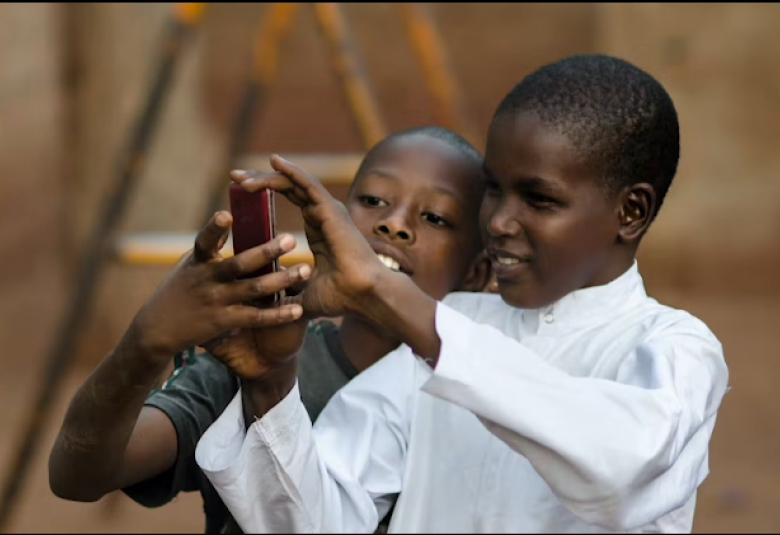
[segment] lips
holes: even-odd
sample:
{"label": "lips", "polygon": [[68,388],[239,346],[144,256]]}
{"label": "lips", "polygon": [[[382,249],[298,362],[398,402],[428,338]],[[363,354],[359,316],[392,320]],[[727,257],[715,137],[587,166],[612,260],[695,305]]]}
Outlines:
{"label": "lips", "polygon": [[518,274],[527,267],[531,260],[530,255],[521,255],[498,249],[489,248],[487,252],[492,264],[493,271],[499,279],[503,279],[510,278]]}
{"label": "lips", "polygon": [[381,261],[385,265],[391,270],[404,273],[410,276],[413,274],[412,264],[408,257],[398,248],[382,242],[373,242],[370,245]]}

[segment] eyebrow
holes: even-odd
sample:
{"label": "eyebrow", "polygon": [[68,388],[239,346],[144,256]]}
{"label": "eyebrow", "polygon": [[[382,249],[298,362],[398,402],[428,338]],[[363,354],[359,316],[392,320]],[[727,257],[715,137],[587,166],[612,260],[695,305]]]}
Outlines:
{"label": "eyebrow", "polygon": [[[563,189],[555,181],[536,176],[515,176],[509,180],[512,187],[517,187],[519,186],[524,189],[540,189],[547,190],[553,193],[564,193]],[[486,178],[487,179],[493,182],[498,182],[494,174],[483,164],[483,172]]]}

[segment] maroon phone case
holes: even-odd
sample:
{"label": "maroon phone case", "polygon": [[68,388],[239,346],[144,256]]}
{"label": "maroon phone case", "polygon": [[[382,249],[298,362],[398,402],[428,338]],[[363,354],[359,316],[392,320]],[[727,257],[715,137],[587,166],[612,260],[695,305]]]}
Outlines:
{"label": "maroon phone case", "polygon": [[[229,189],[230,206],[233,217],[232,232],[234,255],[271,241],[276,235],[275,220],[274,191],[267,188],[256,192],[248,192],[238,184],[230,184]],[[242,278],[251,278],[279,271],[279,262],[275,261]],[[251,303],[256,305],[267,306],[276,302],[279,298],[278,294]]]}

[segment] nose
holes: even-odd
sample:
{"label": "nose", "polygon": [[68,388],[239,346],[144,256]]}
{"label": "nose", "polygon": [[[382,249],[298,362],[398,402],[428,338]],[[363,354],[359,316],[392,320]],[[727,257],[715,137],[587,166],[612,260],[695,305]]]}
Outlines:
{"label": "nose", "polygon": [[373,229],[375,234],[384,236],[391,241],[396,241],[408,244],[413,244],[416,238],[415,233],[408,219],[404,213],[397,211],[380,220]]}
{"label": "nose", "polygon": [[488,218],[487,231],[491,237],[499,237],[503,236],[512,237],[518,236],[522,231],[522,226],[518,218],[523,208],[519,206],[511,206],[512,203],[505,200],[495,203],[492,207],[483,205],[487,212],[486,214]]}

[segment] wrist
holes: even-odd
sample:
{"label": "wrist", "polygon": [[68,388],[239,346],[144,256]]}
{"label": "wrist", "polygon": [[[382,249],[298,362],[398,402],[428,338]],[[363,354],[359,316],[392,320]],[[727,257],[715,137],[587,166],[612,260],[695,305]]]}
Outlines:
{"label": "wrist", "polygon": [[[242,397],[245,408],[245,413],[257,418],[261,418],[271,409],[284,399],[294,387],[297,377],[297,358],[292,360],[271,370],[263,375],[255,378],[241,378]],[[247,418],[247,425],[251,425],[252,421]]]}
{"label": "wrist", "polygon": [[380,264],[377,268],[371,267],[366,275],[366,282],[347,303],[346,313],[357,315],[370,320],[375,316],[379,309],[383,299],[383,295],[388,286],[398,274],[391,271],[384,266]]}
{"label": "wrist", "polygon": [[161,344],[156,343],[147,336],[145,331],[141,325],[135,320],[134,320],[118,344],[117,349],[126,354],[132,355],[135,360],[140,360],[151,366],[166,366],[173,358],[178,351],[174,349],[170,349]]}

